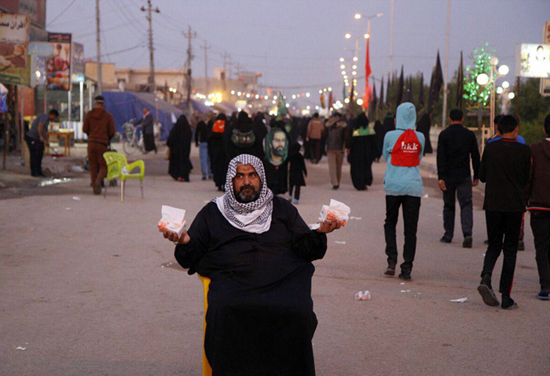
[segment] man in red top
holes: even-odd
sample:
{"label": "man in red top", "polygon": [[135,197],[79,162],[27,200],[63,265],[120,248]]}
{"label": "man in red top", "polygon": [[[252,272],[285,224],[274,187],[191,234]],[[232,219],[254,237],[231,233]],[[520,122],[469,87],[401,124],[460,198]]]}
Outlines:
{"label": "man in red top", "polygon": [[93,193],[97,195],[101,194],[102,184],[103,180],[107,174],[107,166],[103,154],[108,151],[110,140],[115,134],[115,127],[112,115],[104,109],[104,100],[103,96],[95,96],[95,108],[88,112],[85,118],[83,128],[83,132],[88,135],[88,153],[89,167],[91,179],[91,185],[93,189]]}

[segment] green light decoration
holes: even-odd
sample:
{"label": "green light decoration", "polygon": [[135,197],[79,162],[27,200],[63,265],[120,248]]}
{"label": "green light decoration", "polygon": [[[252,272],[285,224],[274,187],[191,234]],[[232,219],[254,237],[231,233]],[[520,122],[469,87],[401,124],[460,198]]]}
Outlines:
{"label": "green light decoration", "polygon": [[487,42],[480,47],[474,49],[473,56],[473,66],[467,65],[465,78],[463,98],[470,102],[470,104],[475,105],[475,107],[488,105],[490,96],[490,90],[491,82],[484,86],[479,85],[477,82],[477,77],[481,74],[486,73],[490,78],[491,72],[490,58],[494,55],[495,49],[489,49],[489,43]]}

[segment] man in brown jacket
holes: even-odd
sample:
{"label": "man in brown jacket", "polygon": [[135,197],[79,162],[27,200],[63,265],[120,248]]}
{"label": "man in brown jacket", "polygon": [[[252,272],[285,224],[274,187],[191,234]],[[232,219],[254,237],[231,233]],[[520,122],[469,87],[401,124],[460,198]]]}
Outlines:
{"label": "man in brown jacket", "polygon": [[85,118],[83,128],[83,132],[88,135],[88,153],[89,167],[91,178],[91,185],[93,189],[93,193],[97,195],[101,193],[102,183],[107,174],[107,166],[103,154],[108,151],[108,147],[110,140],[115,134],[115,127],[112,115],[104,109],[104,98],[101,96],[95,96],[95,108],[88,112]]}
{"label": "man in brown jacket", "polygon": [[312,119],[308,124],[306,141],[308,141],[310,146],[310,150],[312,162],[316,164],[320,161],[322,156],[320,148],[322,135],[323,135],[324,127],[323,122],[319,118],[319,114],[315,113]]}
{"label": "man in brown jacket", "polygon": [[529,198],[528,209],[531,214],[531,227],[533,232],[536,252],[536,259],[541,289],[537,297],[539,300],[550,300],[550,187],[550,114],[545,119],[544,124],[544,128],[547,138],[537,143],[531,145],[532,160],[531,179],[527,189]]}

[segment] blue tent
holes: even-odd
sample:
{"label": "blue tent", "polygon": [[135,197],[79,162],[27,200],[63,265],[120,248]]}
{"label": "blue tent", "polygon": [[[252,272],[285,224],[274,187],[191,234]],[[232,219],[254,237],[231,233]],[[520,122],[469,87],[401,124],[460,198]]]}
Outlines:
{"label": "blue tent", "polygon": [[183,111],[163,100],[156,100],[155,95],[151,93],[117,92],[102,92],[105,99],[105,109],[113,115],[116,131],[122,133],[122,125],[131,119],[141,119],[143,115],[143,108],[147,106],[156,119],[156,111],[158,108],[158,120],[162,125],[160,136],[160,140],[165,140],[173,126],[173,121],[183,114]]}

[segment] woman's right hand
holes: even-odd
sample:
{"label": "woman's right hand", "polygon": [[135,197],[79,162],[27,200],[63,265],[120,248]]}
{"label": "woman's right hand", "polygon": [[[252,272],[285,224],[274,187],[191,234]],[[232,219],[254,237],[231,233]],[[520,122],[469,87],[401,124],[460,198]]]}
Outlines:
{"label": "woman's right hand", "polygon": [[185,244],[189,243],[190,239],[190,237],[187,232],[188,231],[184,231],[179,239],[177,234],[173,232],[165,230],[162,230],[164,238],[168,239],[173,242],[177,244]]}

